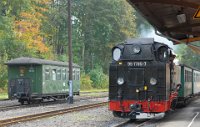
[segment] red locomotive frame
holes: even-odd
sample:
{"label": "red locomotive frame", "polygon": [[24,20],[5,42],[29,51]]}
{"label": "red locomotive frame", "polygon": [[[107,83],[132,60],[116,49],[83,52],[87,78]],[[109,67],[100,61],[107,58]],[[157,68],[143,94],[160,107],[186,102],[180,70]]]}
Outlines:
{"label": "red locomotive frame", "polygon": [[169,100],[163,101],[147,101],[149,100],[141,101],[130,100],[116,101],[109,101],[109,109],[113,111],[127,112],[131,112],[130,105],[133,104],[140,104],[141,106],[142,112],[147,113],[153,113],[151,112],[157,113],[169,111],[171,108],[171,107],[173,100],[177,98],[178,94],[177,90],[176,92],[171,92],[171,94],[169,98]]}

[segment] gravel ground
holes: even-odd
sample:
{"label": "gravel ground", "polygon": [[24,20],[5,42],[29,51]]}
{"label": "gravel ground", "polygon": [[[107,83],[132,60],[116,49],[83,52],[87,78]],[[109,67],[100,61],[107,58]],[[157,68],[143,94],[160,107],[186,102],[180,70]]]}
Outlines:
{"label": "gravel ground", "polygon": [[[33,121],[28,121],[30,122],[16,124],[10,126],[17,127],[34,127],[38,126],[43,127],[57,127],[55,126],[61,127],[59,126],[66,127],[96,127],[108,127],[114,125],[123,121],[126,119],[122,119],[113,117],[112,112],[108,110],[108,106],[104,106],[99,108],[81,111],[52,117]],[[102,98],[86,99],[79,99],[84,97],[75,96],[74,99],[74,104],[66,104],[68,103],[60,104],[49,105],[43,106],[26,108],[22,108],[5,111],[0,111],[0,120],[16,117],[21,116],[27,115],[40,113],[55,110],[57,110],[70,107],[82,105],[95,103],[105,101],[109,100],[108,99],[107,97]],[[18,104],[17,100],[9,100],[5,101],[0,101],[0,106],[13,105]]]}
{"label": "gravel ground", "polygon": [[3,100],[5,101],[0,101],[0,107],[7,106],[16,105],[21,104],[16,100]]}
{"label": "gravel ground", "polygon": [[0,120],[11,118],[19,116],[22,116],[27,115],[40,113],[50,111],[57,110],[65,108],[69,108],[70,107],[82,105],[95,103],[99,102],[106,101],[108,100],[107,96],[106,98],[98,98],[83,100],[75,101],[74,104],[70,104],[66,103],[60,104],[49,105],[36,107],[32,107],[24,108],[14,109],[6,111],[0,111]]}
{"label": "gravel ground", "polygon": [[112,112],[109,111],[107,106],[103,106],[105,107],[101,107],[94,109],[90,109],[82,111],[66,114],[42,119],[34,121],[30,121],[28,122],[12,125],[9,127],[110,127],[117,124],[118,123],[125,121],[125,119],[122,119],[113,117]]}

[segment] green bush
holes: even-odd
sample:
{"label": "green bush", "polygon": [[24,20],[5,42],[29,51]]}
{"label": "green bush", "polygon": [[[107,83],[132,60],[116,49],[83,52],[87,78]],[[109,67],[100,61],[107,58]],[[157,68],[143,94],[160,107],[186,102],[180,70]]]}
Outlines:
{"label": "green bush", "polygon": [[0,65],[0,74],[1,72],[0,77],[0,88],[2,89],[6,89],[7,87],[8,82],[7,77],[7,67],[4,65]]}
{"label": "green bush", "polygon": [[5,63],[7,60],[7,55],[1,55],[0,58],[0,89],[5,90],[7,89],[8,80],[8,76],[7,67],[5,64]]}
{"label": "green bush", "polygon": [[92,87],[95,88],[107,88],[108,86],[108,76],[103,73],[103,69],[100,67],[95,68],[94,70],[90,71],[89,76],[90,74],[91,79],[93,82]]}
{"label": "green bush", "polygon": [[83,74],[82,76],[81,74],[81,81],[80,79],[81,85],[80,86],[81,90],[88,90],[92,89],[92,80],[91,80],[89,75],[87,75]]}

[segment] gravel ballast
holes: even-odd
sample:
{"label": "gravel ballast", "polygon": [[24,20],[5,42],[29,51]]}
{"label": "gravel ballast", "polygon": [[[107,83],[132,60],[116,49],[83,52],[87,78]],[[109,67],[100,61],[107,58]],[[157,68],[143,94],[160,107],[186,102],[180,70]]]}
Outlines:
{"label": "gravel ballast", "polygon": [[11,125],[11,127],[107,127],[115,125],[121,122],[126,120],[124,119],[117,118],[112,115],[112,112],[109,111],[107,106],[103,106],[105,107],[102,107],[91,109],[86,110],[72,113],[56,116],[48,118],[41,119],[39,120],[31,121],[23,123],[15,124],[16,125]]}
{"label": "gravel ballast", "polygon": [[[9,126],[14,127],[37,127],[35,126],[44,127],[107,127],[115,125],[121,122],[126,120],[114,117],[111,111],[108,110],[108,106],[107,105],[102,107],[90,109],[82,111],[70,113],[62,115],[31,121],[29,121],[24,123],[20,123],[12,125]],[[68,108],[76,106],[90,104],[106,101],[109,99],[106,97],[102,98],[84,99],[79,99],[75,98],[74,104],[69,104],[67,103],[50,105],[35,107],[22,108],[5,111],[0,111],[0,120],[16,117],[45,112],[62,109],[64,108]],[[16,104],[16,101],[12,102]],[[9,103],[11,102],[7,101],[5,101]]]}
{"label": "gravel ballast", "polygon": [[106,96],[106,98],[98,98],[90,99],[80,100],[76,102],[75,100],[74,104],[70,104],[66,103],[60,104],[48,105],[36,107],[31,107],[15,109],[10,110],[6,111],[0,111],[0,120],[16,117],[27,115],[35,114],[45,112],[57,110],[66,108],[70,108],[71,107],[83,105],[96,103],[106,101],[108,100]]}

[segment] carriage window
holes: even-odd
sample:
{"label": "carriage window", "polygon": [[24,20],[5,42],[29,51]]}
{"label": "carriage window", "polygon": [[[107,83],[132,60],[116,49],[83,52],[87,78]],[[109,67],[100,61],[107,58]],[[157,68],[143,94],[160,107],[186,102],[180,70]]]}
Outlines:
{"label": "carriage window", "polygon": [[185,82],[192,82],[192,72],[185,70]]}
{"label": "carriage window", "polygon": [[198,74],[197,80],[199,83],[200,79],[199,81],[200,78],[199,77],[200,75]]}
{"label": "carriage window", "polygon": [[45,80],[50,80],[50,73],[49,69],[45,69]]}
{"label": "carriage window", "polygon": [[199,74],[197,72],[195,75],[195,82],[198,82],[199,80]]}
{"label": "carriage window", "polygon": [[76,71],[74,69],[73,71],[73,80],[77,79],[76,78],[76,74],[75,76]]}
{"label": "carriage window", "polygon": [[76,75],[77,73],[76,79],[79,80],[80,80],[80,74],[79,73],[81,72],[77,71]]}
{"label": "carriage window", "polygon": [[56,80],[61,80],[61,69],[58,69],[57,71]]}
{"label": "carriage window", "polygon": [[69,78],[69,69],[67,69],[67,73],[66,75],[67,79],[66,77],[67,81]]}
{"label": "carriage window", "polygon": [[66,69],[63,69],[62,72],[62,80],[66,80],[67,79],[66,76]]}
{"label": "carriage window", "polygon": [[184,77],[186,83],[187,81],[187,71],[185,69],[185,72]]}
{"label": "carriage window", "polygon": [[192,72],[189,72],[189,82],[192,82]]}
{"label": "carriage window", "polygon": [[52,80],[56,80],[56,69],[53,69],[52,72]]}

